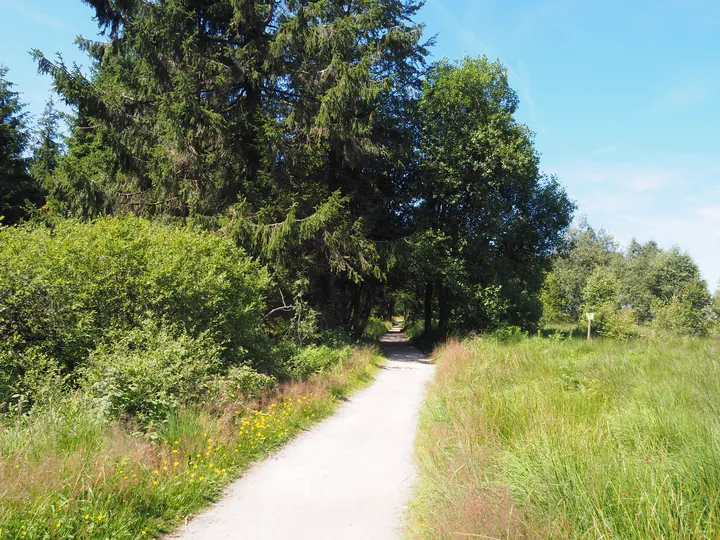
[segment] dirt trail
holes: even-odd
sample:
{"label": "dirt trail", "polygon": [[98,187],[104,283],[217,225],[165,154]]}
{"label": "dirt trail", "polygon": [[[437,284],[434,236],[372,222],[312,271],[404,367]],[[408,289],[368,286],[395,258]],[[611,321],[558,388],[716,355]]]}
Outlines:
{"label": "dirt trail", "polygon": [[182,528],[173,538],[213,540],[221,539],[374,540],[399,538],[402,514],[415,478],[412,456],[418,413],[427,383],[433,376],[434,368],[420,351],[409,345],[404,335],[395,330],[382,339],[388,361],[370,387],[354,394],[334,415],[300,436],[275,455],[251,468],[243,477],[231,486],[220,502]]}

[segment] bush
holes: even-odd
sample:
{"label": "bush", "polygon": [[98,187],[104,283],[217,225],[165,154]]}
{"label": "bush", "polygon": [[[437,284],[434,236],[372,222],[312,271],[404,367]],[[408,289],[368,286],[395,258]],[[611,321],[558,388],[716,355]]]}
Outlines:
{"label": "bush", "polygon": [[339,349],[334,349],[324,345],[311,345],[301,349],[298,354],[291,359],[287,370],[288,374],[292,379],[299,380],[306,378],[310,375],[320,373],[333,366],[340,364],[349,358],[352,353],[352,349],[349,345]]}
{"label": "bush", "polygon": [[[635,310],[627,308],[618,308],[614,302],[607,302],[597,307],[594,312],[595,316],[592,322],[592,327],[596,335],[603,337],[615,339],[627,339],[639,336],[639,328],[637,324],[637,316]],[[586,328],[587,322],[586,314],[582,314],[579,323],[580,329]]]}
{"label": "bush", "polygon": [[627,308],[623,308],[608,314],[604,325],[603,336],[618,339],[627,339],[639,336],[639,328],[637,324],[637,312],[633,309]]}
{"label": "bush", "polygon": [[424,331],[424,324],[420,321],[414,321],[410,322],[405,320],[404,332],[410,340],[414,340],[418,338],[423,335]]}
{"label": "bush", "polygon": [[491,335],[491,339],[496,342],[509,343],[518,343],[527,338],[527,332],[524,332],[520,327],[514,326],[509,326],[494,330]]}
{"label": "bush", "polygon": [[620,303],[620,299],[621,283],[617,276],[604,267],[598,267],[589,277],[585,286],[582,292],[584,307],[586,311],[596,311],[605,306],[612,305],[619,307]]}
{"label": "bush", "polygon": [[342,327],[335,327],[337,328],[329,329],[322,333],[321,338],[321,344],[333,348],[341,348],[350,344],[352,341],[346,330]]}
{"label": "bush", "polygon": [[158,326],[146,320],[138,329],[112,335],[108,345],[102,345],[90,354],[86,365],[82,370],[82,386],[113,416],[126,414],[136,416],[145,427],[163,422],[182,402],[197,398],[207,390],[210,377],[220,372],[222,366],[221,349],[206,333],[194,338],[181,331]]}
{"label": "bush", "polygon": [[27,348],[19,352],[15,352],[11,343],[5,343],[0,346],[0,414],[16,415],[28,410],[38,401],[48,401],[59,393],[63,385],[63,379],[56,361],[36,348]]}
{"label": "bush", "polygon": [[381,338],[386,335],[389,329],[387,323],[376,317],[371,317],[368,321],[363,334],[363,338],[371,340],[377,340]]}
{"label": "bush", "polygon": [[215,384],[219,392],[225,396],[235,399],[242,396],[250,398],[259,398],[265,393],[277,387],[277,380],[275,377],[257,372],[251,367],[247,365],[231,367],[227,375],[216,380]]}
{"label": "bush", "polygon": [[652,322],[652,327],[658,330],[678,335],[706,335],[708,330],[709,320],[704,311],[696,309],[691,302],[682,299],[674,295],[668,303],[656,301],[653,305],[654,318]]}
{"label": "bush", "polygon": [[131,216],[99,219],[90,223],[63,221],[53,228],[35,225],[0,229],[0,341],[12,341],[14,353],[21,354],[31,346],[57,360],[63,370],[70,372],[85,361],[89,352],[101,344],[109,331],[134,329],[148,316],[166,326],[178,327],[190,336],[209,336],[224,346],[223,359],[229,363],[242,360],[249,350],[260,348],[263,339],[261,329],[265,293],[269,284],[268,272],[228,240],[213,234],[173,227]]}

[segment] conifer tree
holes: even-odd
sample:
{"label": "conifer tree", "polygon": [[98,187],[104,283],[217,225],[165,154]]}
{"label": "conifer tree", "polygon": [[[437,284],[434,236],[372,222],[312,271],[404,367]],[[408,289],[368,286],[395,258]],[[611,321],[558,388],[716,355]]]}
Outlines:
{"label": "conifer tree", "polygon": [[93,61],[91,76],[35,51],[40,71],[51,74],[58,94],[78,111],[67,153],[55,175],[55,191],[61,213],[89,217],[97,214],[129,211],[144,215],[166,214],[223,225],[263,260],[273,260],[284,284],[303,282],[305,294],[313,299],[328,325],[342,324],[355,333],[361,332],[386,267],[378,242],[392,236],[399,215],[392,203],[404,189],[403,165],[409,161],[413,143],[402,126],[406,124],[426,51],[420,41],[423,28],[411,21],[421,3],[415,0],[265,0],[159,0],[88,0],[108,41],[78,41]]}
{"label": "conifer tree", "polygon": [[62,155],[64,145],[60,131],[60,123],[62,116],[55,106],[52,96],[47,102],[42,116],[38,122],[33,143],[32,163],[29,170],[35,181],[47,191],[52,190],[52,177]]}
{"label": "conifer tree", "polygon": [[20,102],[18,93],[13,90],[13,84],[6,79],[7,68],[0,66],[0,214],[3,218],[2,223],[6,225],[15,223],[26,217],[26,204],[38,204],[42,199],[40,191],[28,172],[29,161],[25,154],[29,144],[29,133],[26,125],[27,115],[24,111],[24,105]]}

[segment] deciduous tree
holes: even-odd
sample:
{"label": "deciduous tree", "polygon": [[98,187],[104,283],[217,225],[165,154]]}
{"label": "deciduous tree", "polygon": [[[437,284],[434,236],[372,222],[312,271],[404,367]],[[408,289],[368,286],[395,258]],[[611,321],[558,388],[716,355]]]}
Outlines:
{"label": "deciduous tree", "polygon": [[[446,60],[434,64],[427,73],[419,106],[421,129],[419,145],[422,166],[416,189],[420,250],[430,251],[425,277],[429,301],[434,293],[438,299],[438,331],[442,336],[451,324],[478,329],[502,323],[532,327],[539,319],[540,311],[537,299],[542,280],[542,271],[569,224],[573,206],[556,180],[541,173],[531,131],[514,119],[519,99],[508,83],[506,68],[499,62],[490,62],[485,58],[465,58],[462,62],[452,63]],[[426,314],[430,305],[426,300]]]}

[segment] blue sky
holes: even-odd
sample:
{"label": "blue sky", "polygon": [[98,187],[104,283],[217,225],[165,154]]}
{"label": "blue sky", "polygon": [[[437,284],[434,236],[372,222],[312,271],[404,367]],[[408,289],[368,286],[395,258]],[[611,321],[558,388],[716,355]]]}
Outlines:
{"label": "blue sky", "polygon": [[[620,1],[558,0],[540,1],[428,0],[420,15],[428,36],[437,34],[434,57],[484,56],[501,59],[509,69],[511,82],[522,102],[517,117],[534,129],[544,171],[556,175],[594,227],[603,227],[624,244],[634,237],[641,241],[656,240],[663,248],[678,244],[695,258],[713,290],[720,279],[720,3],[708,0],[648,0]],[[35,47],[48,54],[61,51],[68,63],[85,60],[73,44],[76,35],[92,37],[96,31],[91,10],[78,0],[0,0],[0,62],[10,68],[9,75],[33,114],[39,114],[49,93],[49,80],[38,75],[27,51]]]}
{"label": "blue sky", "polygon": [[436,57],[486,56],[501,59],[509,69],[511,82],[521,101],[518,117],[536,132],[536,147],[542,155],[542,169],[556,175],[578,205],[578,215],[586,214],[591,225],[611,232],[624,245],[634,237],[641,241],[656,240],[663,248],[678,244],[692,255],[714,291],[720,277],[720,2],[700,0],[660,0],[606,1],[562,0],[536,1],[428,0],[421,14],[429,35],[437,34]]}

